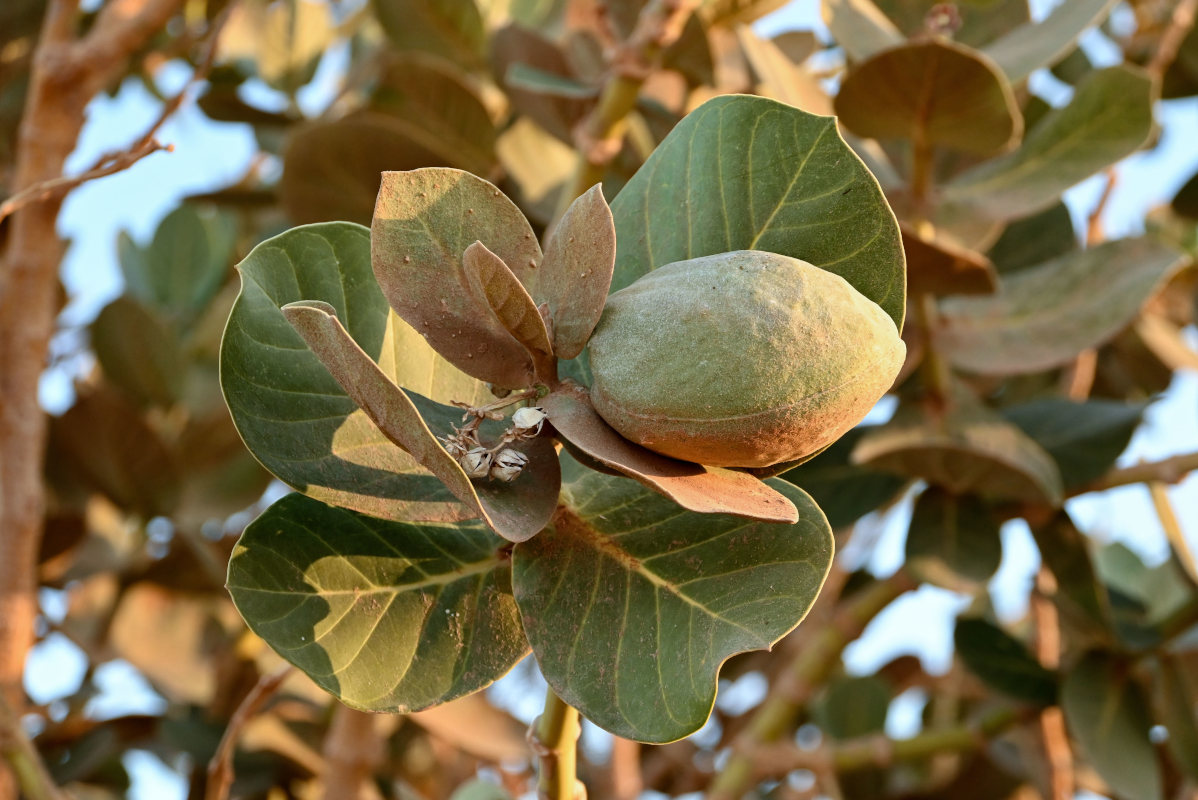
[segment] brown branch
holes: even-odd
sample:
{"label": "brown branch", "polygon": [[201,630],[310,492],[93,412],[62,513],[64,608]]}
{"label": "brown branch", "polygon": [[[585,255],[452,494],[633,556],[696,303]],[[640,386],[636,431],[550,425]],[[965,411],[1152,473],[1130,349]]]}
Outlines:
{"label": "brown branch", "polygon": [[[1073,760],[1063,713],[1059,706],[1052,706],[1041,710],[1039,723],[1048,769],[1051,795],[1050,800],[1071,800],[1074,794],[1075,782]],[[1056,590],[1056,582],[1051,572],[1042,566],[1037,576],[1036,588],[1032,596],[1032,610],[1035,627],[1035,641],[1036,655],[1042,666],[1055,672],[1060,667],[1061,643],[1059,621],[1056,608],[1050,597]]]}
{"label": "brown branch", "polygon": [[128,150],[106,154],[97,161],[97,165],[77,175],[60,177],[40,182],[19,192],[0,204],[0,222],[20,208],[28,204],[62,197],[81,184],[126,170],[147,156],[160,151],[173,152],[173,145],[163,145],[155,139],[151,139],[146,143]]}
{"label": "brown branch", "polygon": [[1168,26],[1160,38],[1156,51],[1146,68],[1158,81],[1176,58],[1181,45],[1190,29],[1195,24],[1195,17],[1198,12],[1198,0],[1180,0],[1175,7]]}
{"label": "brown branch", "polygon": [[1198,469],[1198,453],[1188,453],[1153,462],[1147,462],[1127,467],[1114,469],[1091,485],[1070,493],[1070,497],[1097,491],[1102,491],[1121,486],[1156,482],[1168,484],[1177,484],[1191,472]]}
{"label": "brown branch", "polygon": [[207,783],[205,793],[205,800],[226,800],[234,777],[232,762],[236,744],[245,725],[277,691],[294,668],[288,664],[273,674],[262,676],[236,709],[207,768]]}
{"label": "brown branch", "polygon": [[902,571],[853,594],[835,611],[829,623],[817,629],[782,675],[774,683],[767,698],[758,708],[749,724],[734,743],[734,752],[713,783],[708,800],[733,800],[742,796],[750,789],[756,777],[754,754],[766,744],[778,741],[793,729],[812,693],[823,684],[839,663],[845,647],[859,636],[870,622],[893,601],[916,586],[915,580]]}
{"label": "brown branch", "polygon": [[998,708],[975,721],[942,728],[933,728],[908,739],[895,740],[881,733],[828,744],[811,750],[801,748],[789,741],[760,746],[752,752],[754,777],[758,779],[802,769],[817,773],[845,774],[871,768],[887,768],[899,763],[926,759],[945,754],[974,752],[982,747],[992,738],[1025,719],[1028,711],[1009,708]]}
{"label": "brown branch", "polygon": [[1152,481],[1147,484],[1153,505],[1171,547],[1192,585],[1198,586],[1198,561],[1186,538],[1167,491],[1165,485],[1158,481]]}
{"label": "brown branch", "polygon": [[359,800],[361,787],[368,781],[383,757],[383,744],[375,730],[376,715],[337,703],[331,724],[325,738],[323,750],[325,765],[322,781],[324,788],[323,800]]}
{"label": "brown branch", "polygon": [[1102,216],[1118,182],[1118,172],[1114,165],[1105,170],[1106,183],[1100,197],[1088,216],[1087,223],[1086,244],[1094,245],[1104,240],[1104,230],[1102,220]]}
{"label": "brown branch", "polygon": [[184,0],[111,0],[99,10],[95,24],[87,35],[71,47],[63,68],[86,76],[93,92],[101,89],[117,77],[130,56],[146,45],[152,36],[164,28],[166,24],[184,5]]}

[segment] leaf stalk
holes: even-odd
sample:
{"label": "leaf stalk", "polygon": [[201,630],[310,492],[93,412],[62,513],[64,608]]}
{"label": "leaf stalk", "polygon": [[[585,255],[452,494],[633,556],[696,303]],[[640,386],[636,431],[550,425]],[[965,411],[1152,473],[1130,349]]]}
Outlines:
{"label": "leaf stalk", "polygon": [[576,777],[577,761],[577,741],[582,730],[578,711],[560,698],[551,688],[547,688],[543,712],[534,722],[529,732],[529,742],[539,759],[538,780],[538,797],[542,800],[585,800],[585,789]]}

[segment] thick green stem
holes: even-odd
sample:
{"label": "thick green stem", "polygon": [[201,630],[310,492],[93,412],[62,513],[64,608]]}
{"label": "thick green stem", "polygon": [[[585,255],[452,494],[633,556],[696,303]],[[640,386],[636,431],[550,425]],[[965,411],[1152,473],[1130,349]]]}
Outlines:
{"label": "thick green stem", "polygon": [[696,4],[693,0],[651,0],[642,11],[632,34],[616,51],[611,61],[611,77],[603,87],[595,107],[577,128],[577,144],[581,157],[574,176],[561,195],[557,217],[561,216],[572,201],[602,179],[608,163],[619,153],[627,126],[628,115],[633,111],[642,86],[659,62],[663,52],[676,41]]}
{"label": "thick green stem", "polygon": [[560,699],[551,688],[547,688],[543,712],[534,723],[529,737],[539,758],[538,781],[538,793],[540,800],[583,800],[585,794],[579,792],[576,774],[577,756],[577,742],[581,729],[578,711]]}
{"label": "thick green stem", "polygon": [[22,794],[32,800],[62,800],[64,795],[58,788],[51,777],[32,742],[25,736],[17,717],[0,691],[0,759],[6,762],[11,769]]}
{"label": "thick green stem", "polygon": [[862,590],[851,598],[833,617],[832,622],[816,633],[782,675],[735,744],[735,752],[714,782],[708,796],[709,800],[738,800],[752,787],[756,774],[752,752],[764,744],[777,741],[792,731],[813,691],[824,683],[839,663],[845,647],[857,638],[872,619],[897,598],[917,585],[903,571]]}

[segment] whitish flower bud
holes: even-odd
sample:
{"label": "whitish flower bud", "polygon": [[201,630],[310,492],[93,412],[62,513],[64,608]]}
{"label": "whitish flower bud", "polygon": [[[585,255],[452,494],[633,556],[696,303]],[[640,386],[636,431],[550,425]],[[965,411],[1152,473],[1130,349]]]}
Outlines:
{"label": "whitish flower bud", "polygon": [[459,458],[459,463],[469,478],[482,478],[487,476],[491,470],[493,461],[492,456],[485,448],[477,447],[472,449]]}
{"label": "whitish flower bud", "polygon": [[536,435],[540,430],[547,416],[546,412],[541,407],[525,407],[517,410],[512,417],[512,423],[517,431],[531,435]]}
{"label": "whitish flower bud", "polygon": [[512,482],[521,472],[528,462],[528,457],[520,452],[509,448],[501,451],[494,458],[490,471],[490,477],[506,482]]}

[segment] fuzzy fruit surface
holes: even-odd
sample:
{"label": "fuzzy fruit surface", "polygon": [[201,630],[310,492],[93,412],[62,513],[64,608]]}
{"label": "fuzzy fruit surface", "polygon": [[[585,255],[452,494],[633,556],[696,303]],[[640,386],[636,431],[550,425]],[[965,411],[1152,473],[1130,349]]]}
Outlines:
{"label": "fuzzy fruit surface", "polygon": [[666,264],[610,296],[589,346],[593,379],[591,395],[596,410],[620,435],[664,455],[713,466],[763,467],[803,457],[834,441],[859,422],[889,388],[904,362],[905,347],[889,315],[839,276],[797,259],[762,251],[737,251]]}

